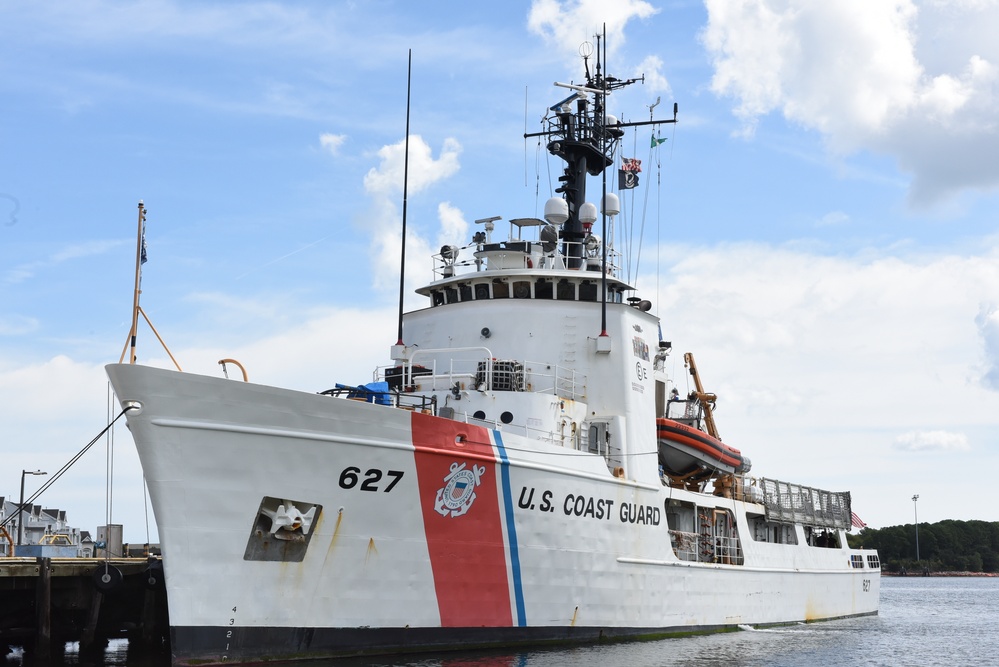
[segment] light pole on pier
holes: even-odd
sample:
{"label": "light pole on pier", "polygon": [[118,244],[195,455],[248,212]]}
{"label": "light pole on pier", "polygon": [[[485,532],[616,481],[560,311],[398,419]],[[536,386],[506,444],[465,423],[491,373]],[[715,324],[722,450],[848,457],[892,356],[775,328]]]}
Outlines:
{"label": "light pole on pier", "polygon": [[25,475],[46,475],[47,473],[41,470],[31,471],[22,470],[20,490],[20,496],[18,522],[18,535],[17,546],[20,547],[22,543],[23,533],[24,511],[24,495]]}
{"label": "light pole on pier", "polygon": [[914,504],[915,535],[916,549],[916,559],[918,565],[919,559],[918,525],[917,502],[919,498],[918,493],[911,498]]}

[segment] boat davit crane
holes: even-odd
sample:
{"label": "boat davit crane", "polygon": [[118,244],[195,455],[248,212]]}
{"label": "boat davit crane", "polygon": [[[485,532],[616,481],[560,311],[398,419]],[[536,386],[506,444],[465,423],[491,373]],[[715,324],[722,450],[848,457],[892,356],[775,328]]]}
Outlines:
{"label": "boat davit crane", "polygon": [[703,407],[705,423],[708,434],[716,439],[721,440],[714,418],[713,413],[717,399],[717,395],[712,393],[706,393],[703,388],[699,374],[692,353],[686,352],[684,356],[685,365],[688,369],[690,374],[693,378],[696,390],[694,394]]}

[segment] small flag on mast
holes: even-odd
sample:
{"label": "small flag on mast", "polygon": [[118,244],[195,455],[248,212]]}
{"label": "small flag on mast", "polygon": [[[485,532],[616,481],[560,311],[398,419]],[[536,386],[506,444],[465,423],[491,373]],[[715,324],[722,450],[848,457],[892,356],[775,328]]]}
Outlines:
{"label": "small flag on mast", "polygon": [[633,172],[637,173],[642,171],[641,168],[641,160],[634,158],[628,158],[622,157],[622,164],[621,171]]}
{"label": "small flag on mast", "polygon": [[667,141],[667,138],[658,138],[653,134],[651,141],[651,147],[654,148],[658,146]]}
{"label": "small flag on mast", "polygon": [[140,256],[140,265],[147,263],[147,248],[145,236],[145,224],[143,224],[141,237]]}
{"label": "small flag on mast", "polygon": [[619,172],[619,190],[633,189],[639,185],[639,177],[637,172],[621,169]]}
{"label": "small flag on mast", "polygon": [[851,512],[851,519],[853,527],[861,528],[865,528],[867,525],[855,512]]}

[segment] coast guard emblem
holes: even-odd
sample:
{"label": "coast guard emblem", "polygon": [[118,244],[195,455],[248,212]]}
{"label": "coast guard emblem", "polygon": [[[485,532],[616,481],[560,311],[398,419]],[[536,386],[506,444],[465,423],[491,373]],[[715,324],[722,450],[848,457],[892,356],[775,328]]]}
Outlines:
{"label": "coast guard emblem", "polygon": [[481,477],[485,471],[485,467],[472,465],[471,469],[466,467],[466,463],[453,462],[450,467],[450,473],[444,477],[445,486],[437,491],[435,502],[435,510],[443,516],[458,517],[466,513],[470,508],[476,497],[475,489],[481,482]]}

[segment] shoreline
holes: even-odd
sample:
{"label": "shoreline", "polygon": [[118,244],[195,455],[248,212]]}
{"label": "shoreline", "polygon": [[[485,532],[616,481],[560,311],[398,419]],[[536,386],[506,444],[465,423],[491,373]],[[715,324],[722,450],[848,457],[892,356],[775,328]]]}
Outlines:
{"label": "shoreline", "polygon": [[999,577],[999,573],[989,572],[944,571],[918,572],[894,572],[882,571],[881,576],[886,577],[975,577],[992,578]]}

